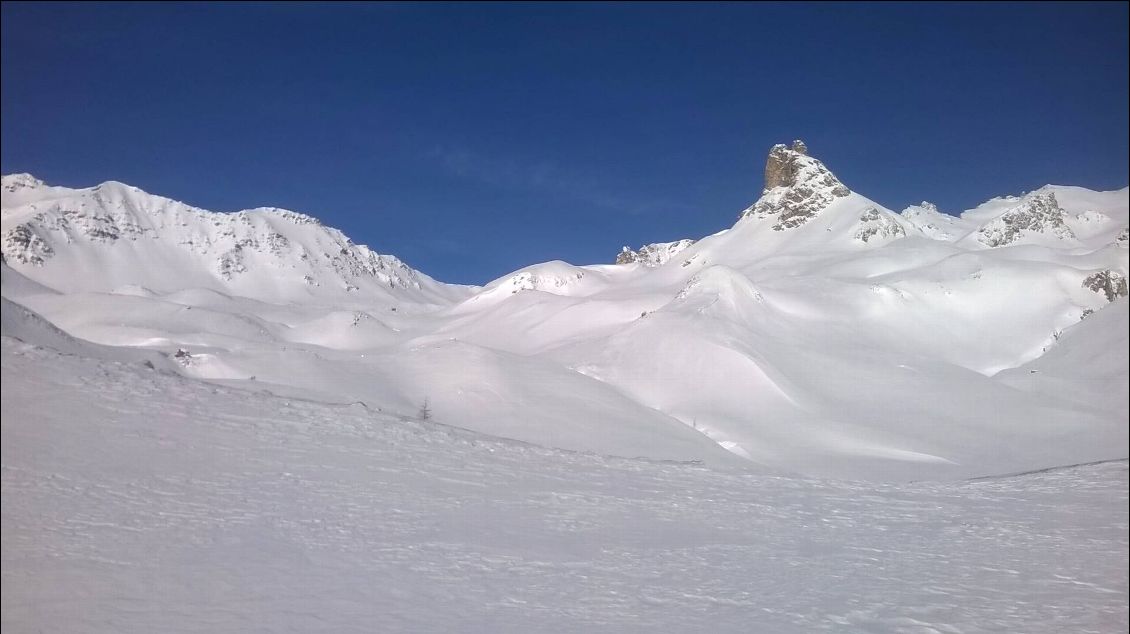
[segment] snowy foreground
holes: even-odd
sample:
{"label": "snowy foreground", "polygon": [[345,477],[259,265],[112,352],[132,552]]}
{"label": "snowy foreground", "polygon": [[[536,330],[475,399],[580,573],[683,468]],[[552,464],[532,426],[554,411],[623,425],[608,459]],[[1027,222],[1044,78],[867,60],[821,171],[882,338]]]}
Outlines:
{"label": "snowy foreground", "polygon": [[466,631],[491,632],[669,631],[674,632],[1123,632],[1127,631],[1128,474],[1125,460],[1018,475],[947,483],[859,483],[766,475],[754,467],[636,460],[556,450],[378,413],[360,405],[333,405],[199,382],[135,361],[117,362],[67,354],[3,338],[2,462],[3,466],[3,631],[8,632]]}

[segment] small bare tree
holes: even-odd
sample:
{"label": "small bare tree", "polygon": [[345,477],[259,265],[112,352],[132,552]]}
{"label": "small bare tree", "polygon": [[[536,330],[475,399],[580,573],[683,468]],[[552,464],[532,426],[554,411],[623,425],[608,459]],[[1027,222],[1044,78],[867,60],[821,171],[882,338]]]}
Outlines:
{"label": "small bare tree", "polygon": [[432,412],[429,406],[429,399],[425,397],[421,406],[417,414],[417,419],[421,421],[426,421],[431,420],[432,416]]}

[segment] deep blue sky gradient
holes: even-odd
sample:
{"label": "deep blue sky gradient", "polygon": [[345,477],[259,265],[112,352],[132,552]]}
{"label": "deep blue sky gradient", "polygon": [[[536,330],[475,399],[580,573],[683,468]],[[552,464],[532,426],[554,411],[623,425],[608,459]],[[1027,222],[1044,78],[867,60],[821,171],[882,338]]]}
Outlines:
{"label": "deep blue sky gradient", "polygon": [[621,245],[699,237],[725,228],[760,194],[764,155],[772,144],[800,137],[848,186],[895,210],[925,198],[954,213],[997,195],[1028,191],[1049,182],[1110,190],[1128,185],[1128,4],[1104,4],[418,4],[313,5],[25,4],[5,2],[2,9],[2,168],[5,173],[28,171],[53,184],[80,187],[114,179],[216,211],[276,205],[315,215],[348,235],[447,282],[481,283],[527,264],[557,258],[580,264],[611,261]]}

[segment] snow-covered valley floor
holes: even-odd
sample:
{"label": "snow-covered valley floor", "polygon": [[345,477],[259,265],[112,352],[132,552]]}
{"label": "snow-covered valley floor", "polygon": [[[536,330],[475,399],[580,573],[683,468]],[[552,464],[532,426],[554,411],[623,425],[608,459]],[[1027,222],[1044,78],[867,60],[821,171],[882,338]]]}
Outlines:
{"label": "snow-covered valley floor", "polygon": [[1128,470],[1126,460],[963,482],[863,483],[794,478],[693,464],[624,459],[561,451],[474,434],[438,424],[406,421],[362,407],[311,402],[194,381],[143,366],[67,355],[3,338],[2,516],[4,632],[247,632],[251,631],[576,632],[1126,632],[1128,625]]}

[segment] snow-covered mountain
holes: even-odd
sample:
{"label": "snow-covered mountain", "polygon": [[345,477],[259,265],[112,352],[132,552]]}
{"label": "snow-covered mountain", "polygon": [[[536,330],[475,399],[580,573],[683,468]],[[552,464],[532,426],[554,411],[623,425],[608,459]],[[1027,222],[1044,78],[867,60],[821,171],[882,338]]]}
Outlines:
{"label": "snow-covered mountain", "polygon": [[212,213],[114,181],[81,190],[48,186],[29,174],[4,175],[0,192],[3,202],[2,249],[5,260],[13,266],[34,266],[35,278],[59,290],[115,292],[130,287],[166,292],[191,288],[203,288],[270,301],[299,301],[313,297],[334,297],[346,293],[364,294],[366,302],[403,298],[420,302],[445,302],[466,295],[471,289],[438,283],[392,256],[378,254],[309,216],[277,208],[259,208],[228,214]]}
{"label": "snow-covered mountain", "polygon": [[624,250],[613,264],[579,266],[558,261],[528,266],[479,288],[442,284],[301,214],[268,208],[218,215],[113,182],[86,189],[53,188],[25,174],[3,177],[4,297],[76,337],[107,346],[135,347],[165,355],[184,376],[328,402],[357,403],[410,417],[426,397],[436,420],[476,431],[567,450],[713,463],[824,476],[890,479],[952,478],[1125,457],[1127,441],[1127,257],[1128,189],[1106,192],[1050,185],[1020,196],[997,198],[954,217],[925,202],[899,214],[852,190],[799,142],[770,149],[763,191],[730,228],[705,237]]}
{"label": "snow-covered mountain", "polygon": [[1051,185],[949,216],[926,202],[898,214],[852,190],[797,142],[772,147],[761,196],[718,234],[624,249],[613,264],[538,263],[476,288],[442,284],[301,214],[272,208],[216,214],[112,182],[84,190],[49,186],[26,174],[3,177],[2,262],[4,629],[56,631],[294,630],[443,630],[912,631],[1126,631],[1126,482],[1130,309],[1127,296],[1129,191],[1101,192]]}

